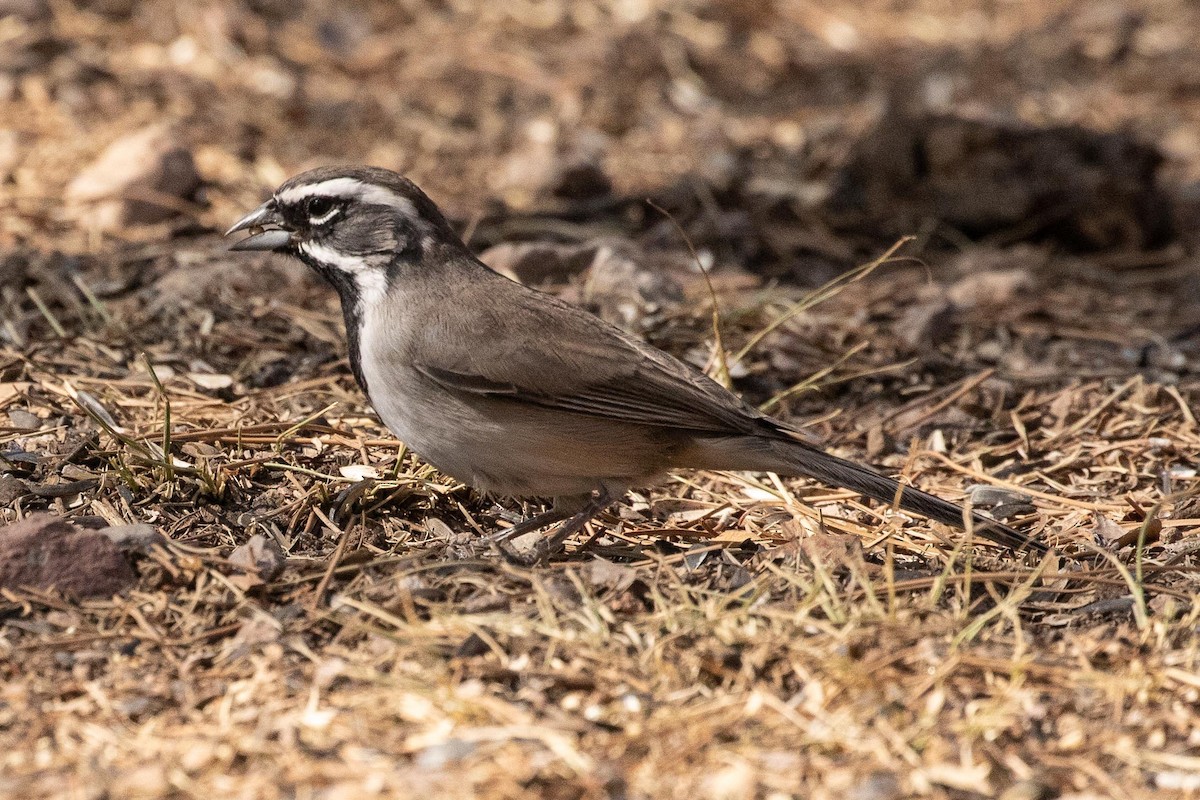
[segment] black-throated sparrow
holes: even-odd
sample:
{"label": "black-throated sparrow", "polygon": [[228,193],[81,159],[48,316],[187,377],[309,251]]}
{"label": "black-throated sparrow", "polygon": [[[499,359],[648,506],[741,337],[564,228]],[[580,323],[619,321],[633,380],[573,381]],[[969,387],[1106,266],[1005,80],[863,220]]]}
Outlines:
{"label": "black-throated sparrow", "polygon": [[[759,471],[805,476],[860,493],[944,523],[963,527],[964,509],[805,443],[795,429],[763,414],[693,368],[572,305],[501,276],[472,255],[431,200],[414,183],[389,170],[367,167],[339,167],[310,170],[284,183],[269,200],[237,222],[225,235],[249,229],[251,234],[232,249],[273,251],[299,257],[338,290],[346,322],[352,371],[387,426],[399,438],[440,470],[481,490],[503,495],[555,498],[554,510],[516,526],[521,532],[566,519],[554,538],[558,543],[632,486],[645,485],[672,467]],[[1046,550],[1044,545],[998,522],[975,514],[972,527],[982,536],[1008,547]]]}

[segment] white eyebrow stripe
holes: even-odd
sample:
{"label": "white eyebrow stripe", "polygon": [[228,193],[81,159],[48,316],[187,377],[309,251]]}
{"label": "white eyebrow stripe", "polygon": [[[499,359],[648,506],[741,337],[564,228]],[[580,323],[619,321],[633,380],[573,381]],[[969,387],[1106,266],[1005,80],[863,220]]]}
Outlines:
{"label": "white eyebrow stripe", "polygon": [[352,177],[338,177],[311,184],[304,184],[292,187],[276,194],[276,202],[287,205],[294,204],[310,196],[317,195],[354,199],[371,204],[387,205],[395,208],[410,217],[417,218],[415,206],[408,198],[381,186],[364,182]]}

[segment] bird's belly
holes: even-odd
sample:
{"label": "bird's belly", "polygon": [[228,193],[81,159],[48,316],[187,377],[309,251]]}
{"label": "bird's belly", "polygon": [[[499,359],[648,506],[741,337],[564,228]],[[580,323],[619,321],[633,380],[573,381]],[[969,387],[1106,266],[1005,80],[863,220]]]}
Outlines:
{"label": "bird's belly", "polygon": [[641,485],[667,469],[671,450],[647,428],[507,401],[473,396],[466,399],[425,385],[419,391],[395,392],[395,381],[386,396],[372,396],[372,401],[384,424],[416,453],[443,472],[478,489],[500,495],[553,497],[585,494],[604,486]]}

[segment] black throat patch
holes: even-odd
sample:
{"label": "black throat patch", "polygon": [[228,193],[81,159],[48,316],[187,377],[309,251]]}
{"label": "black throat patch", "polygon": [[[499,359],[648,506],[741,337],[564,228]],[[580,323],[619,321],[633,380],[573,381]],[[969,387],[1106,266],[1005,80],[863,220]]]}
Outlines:
{"label": "black throat patch", "polygon": [[361,292],[352,276],[344,271],[327,265],[310,257],[301,250],[298,254],[301,260],[333,287],[339,296],[347,335],[349,364],[354,378],[362,390],[369,394],[368,384],[362,370],[360,340],[360,332],[363,316]]}

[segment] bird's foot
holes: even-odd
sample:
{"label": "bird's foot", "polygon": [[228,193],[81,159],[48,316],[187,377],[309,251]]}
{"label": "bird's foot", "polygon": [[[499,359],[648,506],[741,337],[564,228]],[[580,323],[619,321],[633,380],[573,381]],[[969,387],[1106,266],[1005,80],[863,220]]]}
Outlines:
{"label": "bird's foot", "polygon": [[[513,510],[506,508],[498,503],[493,503],[489,513],[493,517],[498,520],[514,525],[518,525],[527,519],[526,517]],[[507,533],[507,528],[496,534]]]}
{"label": "bird's foot", "polygon": [[[569,510],[558,502],[551,510],[529,518],[489,537],[491,542],[506,560],[522,566],[531,566],[544,564],[563,551],[566,540],[583,529],[592,519],[612,502],[611,496],[605,491],[600,491],[594,496],[587,497],[586,501]],[[528,534],[558,522],[562,522],[552,533],[537,540],[527,553],[517,552],[513,545],[514,541]]]}
{"label": "bird's foot", "polygon": [[542,529],[561,521],[569,515],[565,512],[557,508],[515,522],[511,527],[505,528],[487,537],[489,544],[508,562],[517,566],[528,567],[534,566],[542,560],[539,546],[544,539],[539,539],[530,546],[521,547],[517,541]]}

